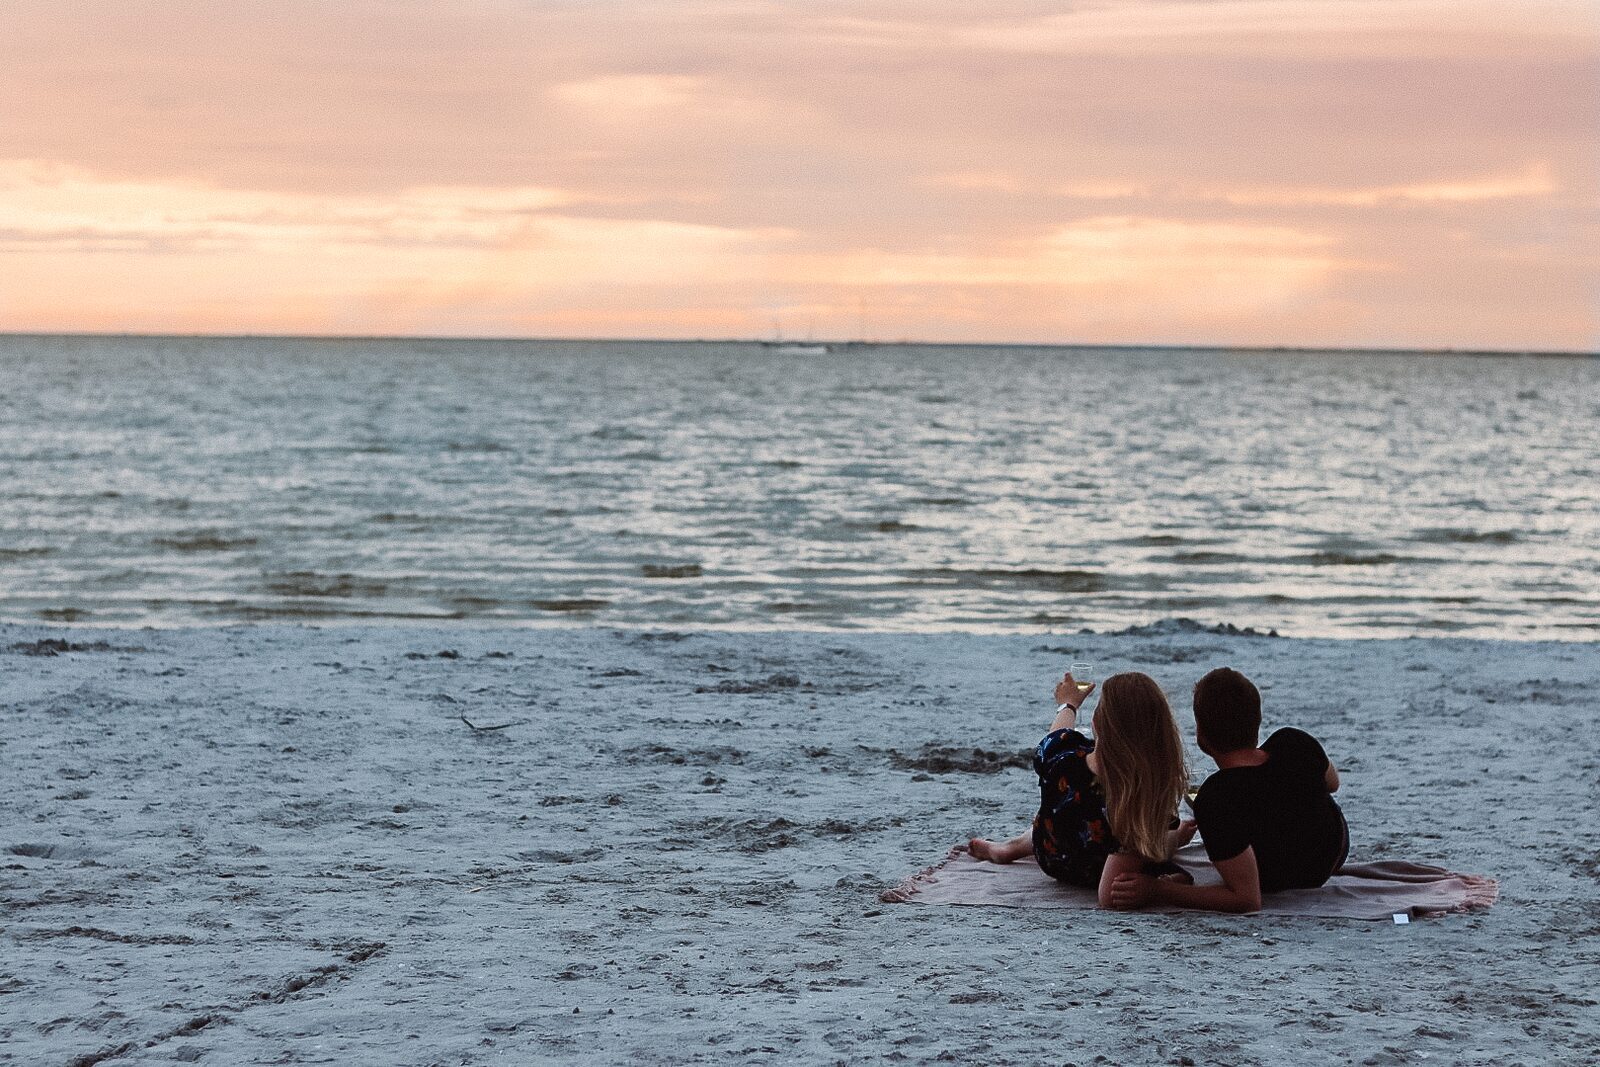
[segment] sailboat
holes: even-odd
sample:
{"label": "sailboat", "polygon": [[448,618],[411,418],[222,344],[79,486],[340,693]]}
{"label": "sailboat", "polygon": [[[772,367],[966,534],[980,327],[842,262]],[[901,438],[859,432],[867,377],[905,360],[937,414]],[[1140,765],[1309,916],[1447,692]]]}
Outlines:
{"label": "sailboat", "polygon": [[774,354],[792,356],[816,356],[825,355],[833,351],[827,343],[812,341],[785,341],[776,339],[760,342],[765,350]]}
{"label": "sailboat", "polygon": [[764,350],[776,355],[795,356],[818,356],[827,354],[833,350],[827,343],[814,340],[809,333],[804,341],[784,339],[781,324],[774,322],[774,338],[759,342]]}

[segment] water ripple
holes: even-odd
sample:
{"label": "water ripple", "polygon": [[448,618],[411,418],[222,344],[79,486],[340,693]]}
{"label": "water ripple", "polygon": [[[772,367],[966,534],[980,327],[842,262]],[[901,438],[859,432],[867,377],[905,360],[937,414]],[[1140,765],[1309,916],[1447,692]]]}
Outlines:
{"label": "water ripple", "polygon": [[1240,357],[1226,352],[865,346],[803,361],[777,361],[750,345],[669,344],[0,337],[0,618],[151,625],[259,620],[509,620],[530,625],[935,630],[1120,629],[1179,614],[1303,635],[1459,634],[1592,639],[1600,623],[1600,518],[1593,487],[1600,361],[1307,353]]}

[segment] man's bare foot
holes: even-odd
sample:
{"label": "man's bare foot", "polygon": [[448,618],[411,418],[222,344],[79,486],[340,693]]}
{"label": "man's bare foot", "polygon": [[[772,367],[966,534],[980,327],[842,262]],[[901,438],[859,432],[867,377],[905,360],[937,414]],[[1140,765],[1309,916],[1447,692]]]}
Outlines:
{"label": "man's bare foot", "polygon": [[1012,840],[998,843],[979,838],[974,838],[969,841],[968,847],[970,854],[979,859],[999,864],[1005,864],[1013,862],[1031,851],[1031,844],[1025,841]]}

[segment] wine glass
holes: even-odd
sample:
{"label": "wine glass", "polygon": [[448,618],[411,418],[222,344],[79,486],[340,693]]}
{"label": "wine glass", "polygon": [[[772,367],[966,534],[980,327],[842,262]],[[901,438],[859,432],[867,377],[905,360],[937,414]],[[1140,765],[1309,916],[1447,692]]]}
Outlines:
{"label": "wine glass", "polygon": [[1084,711],[1082,706],[1087,694],[1094,685],[1088,679],[1094,669],[1092,664],[1085,662],[1073,662],[1068,665],[1068,673],[1072,676],[1080,698],[1075,728],[1087,737],[1092,731],[1092,717]]}
{"label": "wine glass", "polygon": [[1093,665],[1086,662],[1073,662],[1068,665],[1068,671],[1074,679],[1080,694],[1086,694],[1094,684],[1087,677],[1093,673]]}

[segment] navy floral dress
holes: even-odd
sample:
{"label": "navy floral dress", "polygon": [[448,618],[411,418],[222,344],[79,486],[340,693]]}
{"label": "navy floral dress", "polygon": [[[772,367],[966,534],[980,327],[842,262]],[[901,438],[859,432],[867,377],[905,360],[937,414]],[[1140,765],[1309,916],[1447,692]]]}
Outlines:
{"label": "navy floral dress", "polygon": [[1072,728],[1050,732],[1039,744],[1034,754],[1034,767],[1040,782],[1041,804],[1033,825],[1033,850],[1040,867],[1053,878],[1076,886],[1095,888],[1099,882],[1106,859],[1120,848],[1110,829],[1103,791],[1085,759],[1094,749],[1094,741]]}

